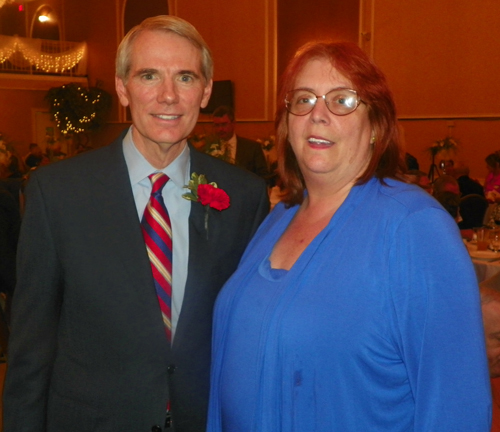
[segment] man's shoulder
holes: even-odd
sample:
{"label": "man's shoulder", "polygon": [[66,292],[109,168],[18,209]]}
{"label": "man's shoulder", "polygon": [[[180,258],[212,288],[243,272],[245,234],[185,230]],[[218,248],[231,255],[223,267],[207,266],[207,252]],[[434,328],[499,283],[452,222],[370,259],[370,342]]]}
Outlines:
{"label": "man's shoulder", "polygon": [[459,177],[457,181],[458,181],[459,184],[463,184],[472,185],[476,187],[481,187],[482,189],[482,185],[477,181],[467,176],[461,176],[463,177]]}
{"label": "man's shoulder", "polygon": [[261,148],[261,144],[257,141],[237,135],[237,145],[241,145],[239,144],[245,145],[251,147],[256,147]]}
{"label": "man's shoulder", "polygon": [[116,140],[111,144],[78,154],[59,161],[54,162],[48,165],[40,166],[30,173],[30,178],[35,177],[41,181],[45,180],[49,182],[57,181],[59,184],[62,178],[68,179],[75,178],[89,179],[92,173],[105,173],[106,171],[115,172],[118,166],[122,166],[126,167],[122,151],[121,140]]}
{"label": "man's shoulder", "polygon": [[191,148],[191,172],[205,175],[208,182],[213,182],[217,183],[218,187],[234,190],[238,189],[242,192],[253,190],[265,190],[266,186],[265,181],[258,176],[248,171],[224,161]]}

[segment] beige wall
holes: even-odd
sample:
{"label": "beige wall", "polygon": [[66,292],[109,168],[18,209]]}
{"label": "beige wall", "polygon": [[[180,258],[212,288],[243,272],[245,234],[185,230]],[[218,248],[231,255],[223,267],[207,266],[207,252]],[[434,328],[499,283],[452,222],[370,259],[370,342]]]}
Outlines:
{"label": "beige wall", "polygon": [[288,61],[299,47],[312,40],[345,40],[358,43],[359,0],[317,0],[313,3],[309,0],[278,0],[278,42],[279,46],[278,55],[278,74],[282,73]]}
{"label": "beige wall", "polygon": [[214,80],[233,80],[236,116],[238,121],[267,121],[272,119],[274,111],[274,84],[276,80],[276,31],[275,0],[242,0],[236,1],[222,0],[198,1],[195,8],[192,1],[176,0],[173,9],[176,15],[189,21],[198,29],[212,50],[215,67]]}
{"label": "beige wall", "polygon": [[425,150],[435,141],[447,136],[450,124],[453,135],[462,145],[454,160],[463,160],[470,164],[472,175],[476,177],[485,177],[484,158],[490,153],[500,148],[499,136],[500,128],[500,104],[497,99],[500,94],[500,81],[498,77],[500,70],[500,3],[496,0],[438,0],[369,0],[364,3],[373,3],[372,47],[374,60],[386,74],[397,104],[399,116],[405,132],[406,145],[409,152],[416,156],[424,170],[429,170],[430,158]]}
{"label": "beige wall", "polygon": [[[499,100],[500,4],[497,0],[317,0],[314,7],[306,0],[190,0],[168,0],[170,12],[190,21],[196,26],[212,48],[215,60],[215,80],[229,79],[234,82],[238,132],[253,138],[264,137],[272,133],[276,79],[295,49],[310,38],[332,38],[362,41],[363,46],[385,72],[395,97],[408,151],[417,157],[423,170],[428,171],[430,160],[425,151],[434,141],[446,137],[451,121],[453,136],[462,144],[456,160],[464,159],[470,164],[473,177],[485,177],[484,157],[500,147],[500,107]],[[50,0],[62,13],[65,39],[75,41],[87,40],[91,54],[89,61],[89,84],[94,85],[100,80],[104,89],[114,94],[114,57],[121,34],[121,16],[125,0],[106,1],[96,0]],[[32,139],[32,109],[47,109],[43,100],[44,90],[16,90],[0,77],[0,101],[3,111],[0,117],[0,129],[24,150]],[[116,97],[109,125],[92,138],[95,145],[104,145],[128,124],[121,122]],[[197,127],[196,132],[211,132],[209,118],[203,116]],[[359,39],[358,16],[362,17],[361,28],[366,37]],[[34,7],[45,2],[36,0],[26,4]]]}
{"label": "beige wall", "polygon": [[46,107],[43,99],[45,95],[45,91],[20,90],[13,90],[5,88],[1,89],[2,81],[0,81],[0,105],[1,109],[0,122],[0,131],[4,134],[6,139],[11,141],[22,158],[27,152],[28,146],[33,139],[32,132],[32,107],[40,107],[42,111]]}
{"label": "beige wall", "polygon": [[[201,8],[193,8],[192,3],[180,5],[181,1],[176,0],[172,9],[180,16],[189,20],[195,24],[213,50],[215,62],[215,79],[229,79],[234,82],[236,93],[235,101],[238,124],[237,129],[239,134],[255,139],[264,138],[273,134],[276,91],[276,83],[290,57],[303,44],[314,39],[332,39],[357,41],[358,31],[359,0],[334,1],[330,0],[315,0],[313,9],[310,2],[305,0],[268,0],[231,2],[224,0],[207,3]],[[211,133],[211,126],[207,118],[202,118],[196,129],[196,133]]]}

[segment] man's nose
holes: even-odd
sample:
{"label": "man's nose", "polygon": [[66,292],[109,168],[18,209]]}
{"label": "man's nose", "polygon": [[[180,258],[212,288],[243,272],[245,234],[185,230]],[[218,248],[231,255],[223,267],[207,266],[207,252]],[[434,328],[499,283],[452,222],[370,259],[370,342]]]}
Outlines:
{"label": "man's nose", "polygon": [[160,87],[158,95],[158,102],[163,103],[172,104],[178,102],[179,97],[177,89],[175,85],[171,82],[165,81]]}

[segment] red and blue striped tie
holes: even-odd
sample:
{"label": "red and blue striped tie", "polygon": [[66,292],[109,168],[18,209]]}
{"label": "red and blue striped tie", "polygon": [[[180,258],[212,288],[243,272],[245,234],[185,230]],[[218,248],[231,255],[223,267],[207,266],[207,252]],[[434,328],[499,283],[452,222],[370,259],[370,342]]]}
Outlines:
{"label": "red and blue striped tie", "polygon": [[171,308],[172,288],[172,233],[170,220],[162,195],[162,189],[169,179],[164,173],[158,172],[148,176],[152,184],[152,189],[150,199],[145,209],[141,224],[142,230],[150,261],[157,295],[168,340],[172,340]]}

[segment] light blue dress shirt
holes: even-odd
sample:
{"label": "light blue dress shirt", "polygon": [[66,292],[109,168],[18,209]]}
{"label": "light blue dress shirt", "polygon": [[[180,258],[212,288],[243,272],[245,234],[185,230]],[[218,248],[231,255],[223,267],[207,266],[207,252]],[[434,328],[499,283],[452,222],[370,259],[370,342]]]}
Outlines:
{"label": "light blue dress shirt", "polygon": [[138,215],[140,222],[150,197],[152,187],[148,176],[153,173],[161,171],[167,175],[170,179],[163,188],[162,195],[169,214],[172,226],[173,248],[172,293],[172,340],[173,340],[181,311],[187,277],[189,249],[189,216],[192,203],[181,196],[188,191],[184,186],[188,184],[190,173],[190,150],[188,145],[175,160],[162,170],[155,169],[137,149],[132,138],[132,126],[123,140],[123,151],[129,174]]}

